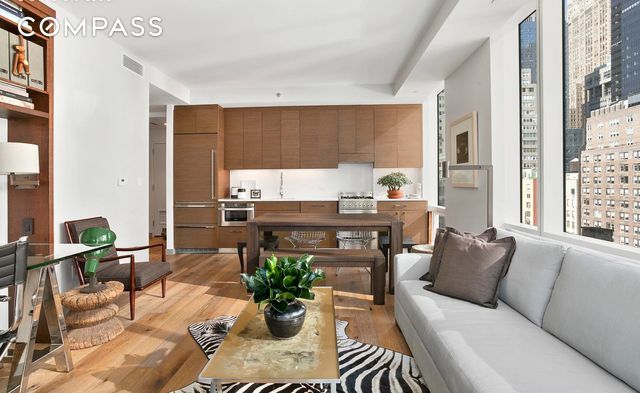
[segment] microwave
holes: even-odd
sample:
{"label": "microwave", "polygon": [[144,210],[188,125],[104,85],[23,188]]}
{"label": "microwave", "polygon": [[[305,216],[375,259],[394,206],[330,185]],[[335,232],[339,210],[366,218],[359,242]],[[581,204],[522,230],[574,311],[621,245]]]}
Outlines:
{"label": "microwave", "polygon": [[219,225],[225,227],[242,226],[246,226],[246,223],[255,218],[255,204],[251,203],[221,203],[218,208],[219,216]]}

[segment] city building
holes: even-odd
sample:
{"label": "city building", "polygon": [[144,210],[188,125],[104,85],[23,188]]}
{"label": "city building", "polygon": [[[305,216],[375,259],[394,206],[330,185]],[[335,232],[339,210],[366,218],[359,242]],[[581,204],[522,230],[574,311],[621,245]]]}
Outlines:
{"label": "city building", "polygon": [[568,89],[567,118],[567,128],[584,128],[584,119],[585,115],[583,107],[586,101],[585,77],[590,74],[599,67],[611,62],[611,0],[568,0],[566,17],[567,21],[567,47],[568,51],[567,58]]}
{"label": "city building", "polygon": [[[564,148],[564,167],[565,173],[570,172],[571,170],[572,161],[578,159],[578,167],[579,165],[580,152],[584,149],[585,143],[585,133],[584,129],[565,129]],[[579,168],[576,170],[579,171]]]}
{"label": "city building", "polygon": [[533,226],[537,225],[538,219],[538,208],[536,200],[536,196],[538,193],[538,177],[537,170],[533,169],[528,169],[523,171],[522,186],[522,215],[521,219],[523,224]]}
{"label": "city building", "polygon": [[[640,106],[630,106],[626,100],[614,105],[591,112],[586,124],[586,148],[581,154],[581,206],[582,234],[586,236],[598,232],[594,229],[585,231],[586,228],[603,228],[613,232],[613,241],[625,245],[640,245]],[[602,239],[598,234],[597,238]]]}
{"label": "city building", "polygon": [[570,167],[565,176],[565,231],[568,233],[579,235],[581,226],[580,215],[580,165],[579,158],[574,158],[570,163]]}
{"label": "city building", "polygon": [[[533,70],[525,67],[521,72],[521,133],[522,153],[521,164],[523,170],[532,169],[536,169],[538,165],[539,154],[538,149],[537,99],[537,89],[536,84],[533,80]],[[530,173],[537,173],[537,170]]]}
{"label": "city building", "polygon": [[611,65],[607,64],[598,67],[592,72],[585,77],[586,104],[584,105],[585,117],[589,117],[590,113],[595,110],[608,106],[612,104],[612,86]]}

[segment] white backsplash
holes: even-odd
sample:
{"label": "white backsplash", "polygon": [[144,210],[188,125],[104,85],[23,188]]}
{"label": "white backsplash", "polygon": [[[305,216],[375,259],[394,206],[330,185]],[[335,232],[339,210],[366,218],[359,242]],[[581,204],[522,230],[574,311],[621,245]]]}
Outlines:
{"label": "white backsplash", "polygon": [[[397,169],[374,169],[372,164],[340,164],[337,169],[298,169],[276,170],[269,169],[259,170],[234,170],[230,171],[231,186],[240,186],[242,181],[255,180],[257,188],[262,190],[262,198],[278,198],[280,190],[280,174],[284,172],[284,189],[286,198],[337,198],[340,192],[352,192],[373,191],[375,196],[387,194],[385,190],[375,184],[378,178]],[[422,174],[420,169],[399,169],[413,180],[414,184],[405,188],[405,193],[415,193],[415,182],[421,182]]]}

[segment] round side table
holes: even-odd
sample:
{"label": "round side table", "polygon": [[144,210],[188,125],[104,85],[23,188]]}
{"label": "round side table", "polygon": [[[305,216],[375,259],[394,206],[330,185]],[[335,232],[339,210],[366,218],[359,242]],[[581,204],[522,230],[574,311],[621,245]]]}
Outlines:
{"label": "round side table", "polygon": [[411,251],[412,253],[425,254],[432,254],[433,252],[433,245],[429,245],[423,244],[425,245],[417,245],[413,246]]}

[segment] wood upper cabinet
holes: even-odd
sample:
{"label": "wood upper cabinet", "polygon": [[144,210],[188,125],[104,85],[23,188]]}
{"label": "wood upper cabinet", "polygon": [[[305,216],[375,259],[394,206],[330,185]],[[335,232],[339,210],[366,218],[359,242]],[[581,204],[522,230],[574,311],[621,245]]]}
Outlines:
{"label": "wood upper cabinet", "polygon": [[281,111],[281,168],[286,169],[296,169],[300,168],[300,111],[292,109]]}
{"label": "wood upper cabinet", "polygon": [[185,202],[197,202],[214,201],[216,197],[217,175],[215,166],[217,142],[217,134],[179,134],[174,136],[174,199],[176,203]]}
{"label": "wood upper cabinet", "polygon": [[261,110],[244,110],[244,131],[243,135],[244,141],[244,158],[243,169],[262,169],[262,155],[263,133],[263,114]]}
{"label": "wood upper cabinet", "polygon": [[273,109],[275,110],[267,110],[263,111],[262,151],[262,168],[267,169],[277,169],[281,168],[281,134],[282,124],[281,115],[282,111]]}
{"label": "wood upper cabinet", "polygon": [[391,106],[387,108],[375,108],[375,168],[421,168],[423,162],[422,131],[422,105],[413,105],[409,106]]}
{"label": "wood upper cabinet", "polygon": [[240,110],[225,110],[224,118],[225,120],[224,130],[225,142],[225,148],[224,163],[225,169],[244,169],[244,112]]}
{"label": "wood upper cabinet", "polygon": [[348,108],[339,110],[339,162],[374,162],[374,111],[370,108]]}
{"label": "wood upper cabinet", "polygon": [[305,109],[300,111],[300,168],[338,168],[338,109],[313,109]]}
{"label": "wood upper cabinet", "polygon": [[222,109],[217,105],[194,105],[190,106],[176,106],[174,109],[174,134],[180,134],[205,133],[218,133],[220,130]]}

